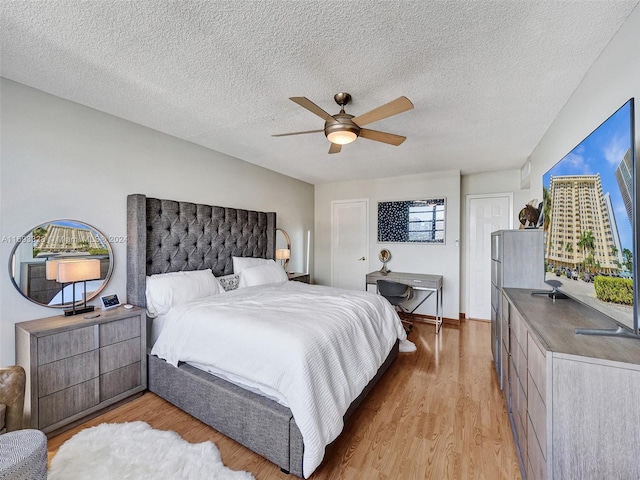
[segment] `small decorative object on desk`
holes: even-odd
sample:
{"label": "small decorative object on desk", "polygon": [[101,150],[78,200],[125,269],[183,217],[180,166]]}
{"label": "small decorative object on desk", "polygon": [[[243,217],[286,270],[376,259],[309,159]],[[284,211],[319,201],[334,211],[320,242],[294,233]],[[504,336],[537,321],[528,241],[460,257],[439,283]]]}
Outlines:
{"label": "small decorative object on desk", "polygon": [[387,249],[382,249],[379,254],[379,259],[383,264],[382,269],[381,267],[380,271],[382,274],[386,274],[390,272],[390,271],[391,270],[387,269],[386,263],[390,260],[391,256],[390,251]]}

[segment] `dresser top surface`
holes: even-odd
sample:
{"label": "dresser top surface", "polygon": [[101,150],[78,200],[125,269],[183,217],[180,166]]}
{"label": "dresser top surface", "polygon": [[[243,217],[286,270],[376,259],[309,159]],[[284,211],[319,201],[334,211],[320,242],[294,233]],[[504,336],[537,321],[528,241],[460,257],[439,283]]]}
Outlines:
{"label": "dresser top surface", "polygon": [[640,339],[575,334],[575,328],[615,329],[617,325],[607,317],[593,309],[570,298],[554,300],[545,295],[531,295],[531,289],[504,288],[505,294],[515,307],[520,315],[534,332],[543,347],[548,351],[627,363],[640,364]]}
{"label": "dresser top surface", "polygon": [[[114,309],[105,311],[101,310],[73,316],[67,316],[61,315],[48,317],[16,323],[15,327],[25,331],[34,336],[47,335],[58,332],[76,328],[80,328],[131,317],[138,316],[146,310],[138,307],[127,309],[121,306]],[[92,318],[85,318],[85,317],[100,314]]]}

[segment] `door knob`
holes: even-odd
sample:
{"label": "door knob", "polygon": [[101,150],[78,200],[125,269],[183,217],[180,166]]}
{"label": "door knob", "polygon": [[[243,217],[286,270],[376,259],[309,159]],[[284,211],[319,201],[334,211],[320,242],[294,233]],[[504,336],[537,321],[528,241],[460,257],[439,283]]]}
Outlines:
{"label": "door knob", "polygon": [[359,261],[365,261],[365,257],[364,256],[360,258]]}

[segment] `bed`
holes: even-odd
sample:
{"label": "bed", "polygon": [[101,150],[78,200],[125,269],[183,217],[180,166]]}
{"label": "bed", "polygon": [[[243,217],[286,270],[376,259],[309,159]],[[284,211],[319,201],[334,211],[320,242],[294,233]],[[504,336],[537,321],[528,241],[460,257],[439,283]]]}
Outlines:
{"label": "bed", "polygon": [[[276,214],[149,198],[137,193],[127,198],[127,302],[147,308],[145,292],[147,276],[177,272],[188,272],[211,269],[216,278],[233,274],[233,257],[249,257],[259,259],[274,259],[275,250]],[[262,392],[257,392],[223,376],[213,375],[195,361],[185,362],[172,357],[169,361],[150,354],[148,386],[150,390],[195,417],[274,463],[284,471],[300,477],[308,477],[318,465],[317,445],[309,439],[307,421],[300,423],[307,439],[307,445],[292,412],[298,408],[293,400],[290,405]],[[375,348],[381,351],[371,377],[365,380],[361,392],[351,402],[351,396],[341,421],[346,421],[397,356],[402,329],[400,325],[400,330],[386,347]],[[298,297],[340,292],[322,291],[330,288],[282,282],[282,285],[266,286],[267,294],[258,287],[246,288],[246,292],[254,291],[268,299],[280,294]],[[359,301],[371,301],[372,295],[363,293],[349,295]],[[221,307],[208,298],[206,308],[216,311]],[[228,298],[243,298],[236,292],[227,292]]]}

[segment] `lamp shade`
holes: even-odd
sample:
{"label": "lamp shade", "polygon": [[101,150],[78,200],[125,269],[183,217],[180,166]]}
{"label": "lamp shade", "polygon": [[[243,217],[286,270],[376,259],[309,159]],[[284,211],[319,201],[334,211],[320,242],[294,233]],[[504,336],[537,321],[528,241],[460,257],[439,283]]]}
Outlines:
{"label": "lamp shade", "polygon": [[57,273],[58,265],[60,261],[58,260],[47,260],[45,264],[46,272],[46,279],[49,280],[57,280]]}
{"label": "lamp shade", "polygon": [[286,260],[290,258],[290,249],[276,249],[275,255],[277,260]]}
{"label": "lamp shade", "polygon": [[100,260],[96,259],[85,259],[83,260],[64,262],[59,262],[57,270],[57,281],[60,283],[67,283],[98,279],[100,278]]}
{"label": "lamp shade", "polygon": [[45,274],[47,280],[58,280],[58,266],[62,263],[66,263],[84,261],[80,258],[57,258],[59,259],[47,260],[45,263]]}

